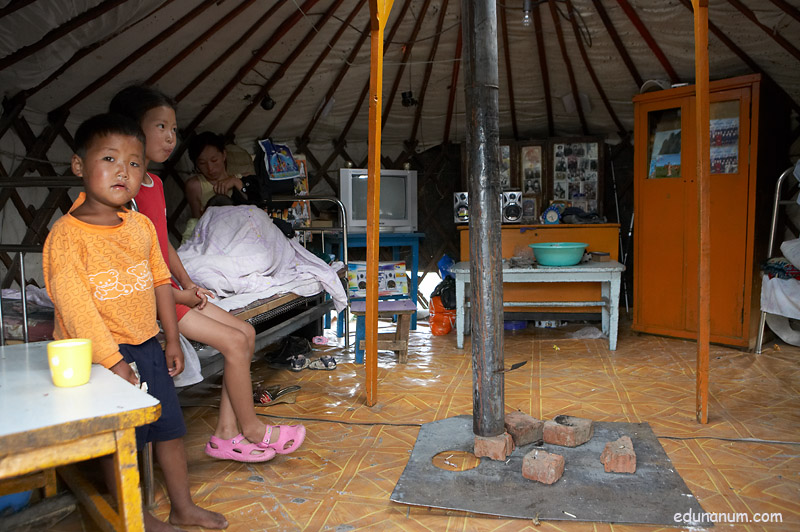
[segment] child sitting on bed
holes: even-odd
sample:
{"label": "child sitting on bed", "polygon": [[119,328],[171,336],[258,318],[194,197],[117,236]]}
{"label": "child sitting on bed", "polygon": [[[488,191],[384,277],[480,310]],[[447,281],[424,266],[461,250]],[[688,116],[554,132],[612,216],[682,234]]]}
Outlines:
{"label": "child sitting on bed", "polygon": [[[151,219],[156,229],[164,258],[173,276],[181,286],[174,285],[174,297],[177,304],[178,328],[185,337],[211,346],[221,352],[224,358],[224,368],[219,417],[216,429],[205,448],[206,454],[215,458],[249,462],[263,462],[273,457],[272,450],[280,454],[287,454],[299,448],[305,437],[305,427],[301,425],[266,426],[258,419],[254,408],[250,364],[255,348],[255,331],[250,324],[207,302],[209,296],[214,297],[210,291],[196,285],[189,277],[168,237],[166,219],[166,207],[162,183],[157,175],[146,173],[136,201],[139,211]],[[146,136],[145,168],[149,162],[164,163],[177,145],[177,128],[174,101],[156,89],[138,84],[122,89],[112,100],[109,110],[128,116],[139,123]]]}
{"label": "child sitting on bed", "polygon": [[[47,290],[55,306],[55,338],[91,338],[93,360],[135,385],[138,380],[130,364],[136,362],[142,381],[148,384],[148,392],[161,402],[161,416],[157,421],[136,429],[137,443],[140,448],[148,441],[154,441],[156,454],[163,470],[171,503],[170,522],[175,525],[196,525],[208,528],[224,528],[228,525],[223,515],[196,507],[190,496],[186,459],[182,439],[186,429],[171,377],[183,371],[183,358],[179,342],[169,273],[160,252],[154,227],[147,217],[124,208],[138,191],[145,171],[144,136],[136,123],[127,118],[113,115],[98,115],[82,123],[75,136],[76,153],[71,162],[73,174],[82,177],[85,188],[68,213],[55,222],[43,247],[43,271]],[[144,522],[147,530],[176,530],[144,511]],[[102,462],[110,490],[116,495],[112,457],[103,457]],[[165,352],[155,338],[158,331],[156,316],[161,319],[167,342]]]}

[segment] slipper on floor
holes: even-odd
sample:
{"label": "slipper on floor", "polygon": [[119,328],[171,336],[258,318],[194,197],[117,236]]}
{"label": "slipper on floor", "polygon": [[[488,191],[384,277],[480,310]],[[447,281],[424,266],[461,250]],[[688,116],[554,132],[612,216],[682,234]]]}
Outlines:
{"label": "slipper on floor", "polygon": [[296,392],[300,390],[300,385],[293,385],[282,388],[278,385],[265,388],[257,387],[254,391],[254,404],[261,406],[269,406],[282,403],[294,403],[296,399]]}
{"label": "slipper on floor", "polygon": [[268,448],[256,443],[250,443],[246,444],[240,443],[246,438],[241,434],[236,435],[233,439],[225,440],[212,435],[205,448],[205,452],[208,456],[219,459],[232,460],[242,462],[265,462],[273,458],[277,452],[274,449]]}
{"label": "slipper on floor", "polygon": [[337,365],[336,361],[334,357],[329,355],[326,355],[314,361],[309,364],[309,369],[320,370],[332,370],[336,369]]}
{"label": "slipper on floor", "polygon": [[281,341],[280,346],[277,350],[265,353],[264,357],[269,367],[273,369],[291,369],[291,363],[293,359],[307,354],[312,351],[310,343],[304,338],[290,336],[285,338]]}
{"label": "slipper on floor", "polygon": [[310,362],[306,356],[302,355],[297,355],[289,358],[289,369],[296,372],[301,371],[309,366]]}

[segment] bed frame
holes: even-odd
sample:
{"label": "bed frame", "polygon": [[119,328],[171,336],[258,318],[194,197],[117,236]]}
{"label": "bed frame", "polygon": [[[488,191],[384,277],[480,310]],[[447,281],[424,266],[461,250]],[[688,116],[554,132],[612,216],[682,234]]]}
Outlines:
{"label": "bed frame", "polygon": [[[292,334],[298,334],[308,338],[322,334],[330,314],[334,309],[333,301],[323,292],[312,296],[305,297],[292,294],[282,294],[254,302],[243,308],[230,311],[231,313],[253,325],[256,331],[255,348],[256,352]],[[224,359],[219,351],[209,346],[192,342],[200,358],[201,372],[204,379],[222,372],[224,364]],[[345,343],[348,348],[348,338],[347,321],[345,321]],[[347,320],[347,309],[345,309],[339,319]],[[346,271],[344,269],[339,271],[340,279]]]}
{"label": "bed frame", "polygon": [[[776,182],[773,200],[773,206],[767,253],[767,257],[770,258],[774,256],[776,240],[776,233],[779,228],[778,224],[780,211],[780,207],[795,204],[794,200],[785,198],[787,191],[794,190],[796,182],[793,178],[794,165],[783,171]],[[755,350],[755,354],[761,354],[764,337],[766,317],[767,312],[761,311],[757,335]]]}

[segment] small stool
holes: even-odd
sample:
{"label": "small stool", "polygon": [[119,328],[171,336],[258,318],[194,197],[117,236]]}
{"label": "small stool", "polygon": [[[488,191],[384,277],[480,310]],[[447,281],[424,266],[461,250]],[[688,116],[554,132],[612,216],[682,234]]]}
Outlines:
{"label": "small stool", "polygon": [[[398,356],[400,364],[407,364],[408,341],[411,316],[416,314],[416,303],[408,299],[401,300],[378,300],[378,318],[398,315],[395,333],[378,334],[377,349],[393,350]],[[356,352],[355,363],[364,363],[365,320],[366,308],[366,301],[360,300],[351,302],[350,311],[356,318],[356,335],[355,346]]]}

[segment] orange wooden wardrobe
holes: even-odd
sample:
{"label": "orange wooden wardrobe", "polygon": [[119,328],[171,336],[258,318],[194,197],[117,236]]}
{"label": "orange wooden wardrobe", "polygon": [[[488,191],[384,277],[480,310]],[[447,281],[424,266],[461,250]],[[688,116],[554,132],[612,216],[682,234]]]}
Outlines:
{"label": "orange wooden wardrobe", "polygon": [[[774,184],[781,170],[788,166],[789,108],[784,97],[759,75],[750,75],[710,83],[711,167],[711,342],[754,349],[759,313],[761,262],[766,259],[766,245]],[[696,173],[695,104],[694,85],[637,95],[633,100],[635,112],[634,201],[634,305],[633,330],[690,339],[696,338],[698,297],[698,207]]]}

